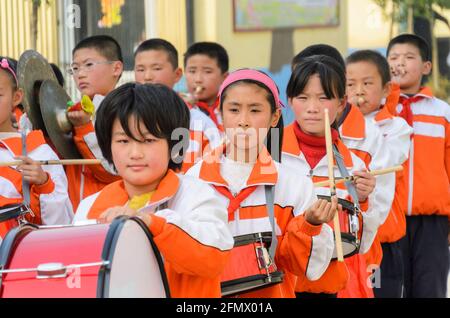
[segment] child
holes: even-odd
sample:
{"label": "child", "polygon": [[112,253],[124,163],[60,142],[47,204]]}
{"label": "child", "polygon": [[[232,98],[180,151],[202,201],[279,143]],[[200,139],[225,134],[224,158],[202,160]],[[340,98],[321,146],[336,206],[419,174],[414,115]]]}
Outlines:
{"label": "child", "polygon": [[[293,170],[310,177],[316,182],[328,178],[328,168],[325,143],[324,109],[328,108],[332,125],[332,133],[333,143],[343,158],[341,171],[335,168],[336,177],[343,176],[347,169],[350,174],[360,177],[347,189],[342,184],[338,185],[338,197],[358,202],[364,212],[361,216],[359,229],[363,230],[358,233],[361,241],[360,254],[365,253],[373,240],[378,226],[378,220],[374,212],[366,209],[372,205],[368,199],[375,186],[375,178],[366,172],[364,162],[349,150],[340,139],[335,124],[337,115],[345,106],[345,70],[334,60],[322,55],[304,58],[296,68],[291,76],[287,89],[287,95],[297,121],[285,129],[285,139],[283,143],[283,162]],[[335,297],[338,292],[346,288],[349,276],[346,262],[332,261],[323,276],[315,282],[299,277],[296,286],[297,297]],[[328,187],[320,187],[315,190],[316,194],[327,195],[331,192]],[[355,196],[348,196],[352,188]]]}
{"label": "child", "polygon": [[[42,131],[33,131],[26,134],[26,156],[22,155],[22,134],[13,126],[11,115],[14,108],[22,102],[23,93],[18,85],[14,63],[0,56],[0,162],[10,162],[22,159],[23,164],[13,167],[0,167],[0,208],[9,205],[25,203],[29,205],[35,216],[28,215],[27,219],[31,222],[38,224],[52,225],[70,223],[73,217],[73,210],[67,192],[67,179],[61,166],[41,166],[35,161],[40,160],[58,160],[57,156],[45,142]],[[23,191],[23,186],[29,186],[29,198]],[[7,234],[0,230],[0,237]]]}
{"label": "child", "polygon": [[[173,89],[174,85],[179,81],[182,75],[182,70],[178,66],[178,53],[175,47],[169,42],[165,40],[156,38],[145,41],[140,44],[135,53],[135,77],[137,83],[163,84]],[[213,149],[219,146],[221,141],[220,134],[214,122],[206,115],[196,107],[189,107],[191,116],[190,129],[190,143],[186,153],[181,171],[185,172],[191,167],[200,159],[205,150],[210,148]]]}
{"label": "child", "polygon": [[[376,123],[382,133],[394,166],[403,164],[408,157],[412,129],[402,118],[393,116],[390,111],[398,102],[398,93],[395,99],[385,100],[395,95],[398,87],[390,82],[390,70],[387,60],[380,54],[374,51],[362,50],[351,54],[347,59],[347,97],[353,104],[357,105],[365,117]],[[399,240],[406,234],[406,223],[402,201],[406,192],[404,180],[402,172],[398,172],[396,180],[396,192],[392,208],[386,221],[379,229],[377,236],[382,245],[383,255],[379,273],[379,281],[375,285],[374,292],[377,298],[401,298],[403,289],[403,260]]]}
{"label": "child", "polygon": [[[337,124],[340,136],[344,144],[355,154],[366,163],[366,169],[373,170],[383,169],[394,165],[394,162],[390,161],[389,153],[385,148],[382,135],[378,127],[371,120],[366,120],[360,110],[355,106],[347,102],[344,108],[339,110]],[[345,297],[360,298],[373,297],[373,293],[371,289],[366,287],[369,273],[372,273],[372,270],[380,265],[382,257],[382,247],[376,236],[373,243],[367,242],[371,247],[364,256],[365,260],[359,255],[346,260],[347,263],[353,262],[349,284],[347,289],[340,292],[339,297]],[[373,194],[371,196],[372,211],[377,211],[371,214],[374,217],[378,216],[380,225],[383,224],[389,213],[392,204],[395,185],[395,178],[394,174],[390,174],[376,177],[377,181]],[[293,63],[298,63],[304,58],[313,55],[325,55],[335,60],[345,71],[345,63],[341,55],[337,49],[331,46],[324,44],[309,46],[301,52],[294,58]]]}
{"label": "child", "polygon": [[[255,70],[243,69],[230,74],[220,89],[220,109],[228,142],[225,146],[220,148],[188,171],[189,175],[199,177],[214,186],[219,194],[228,199],[228,223],[234,237],[256,233],[270,232],[275,233],[278,244],[271,242],[277,247],[274,254],[274,260],[277,268],[285,273],[283,283],[255,291],[241,294],[240,297],[294,297],[295,275],[305,276],[314,281],[320,277],[330,261],[334,246],[331,228],[325,224],[333,217],[337,207],[337,199],[331,203],[315,198],[313,186],[310,180],[276,162],[280,157],[283,124],[281,114],[278,90],[272,79],[263,73]],[[268,198],[267,189],[273,189],[272,200]],[[274,226],[271,225],[271,213],[274,213]],[[243,260],[234,263],[246,267]],[[239,271],[237,267],[231,270]]]}
{"label": "child", "polygon": [[423,38],[412,34],[402,34],[392,39],[389,43],[387,51],[387,58],[391,68],[392,80],[400,85],[401,92],[400,103],[397,107],[397,111],[401,117],[405,119],[414,130],[409,157],[404,166],[405,177],[407,184],[406,218],[407,232],[402,249],[405,263],[405,297],[419,297],[446,298],[447,278],[449,269],[448,230],[448,218],[450,214],[450,198],[449,191],[450,169],[450,106],[445,102],[434,97],[429,89],[421,86],[422,77],[429,74],[432,67],[429,46]]}
{"label": "child", "polygon": [[[73,50],[73,62],[70,69],[78,88],[82,95],[86,95],[93,100],[96,107],[101,99],[114,89],[123,71],[123,60],[120,46],[112,37],[100,35],[86,38],[79,42]],[[102,165],[94,166],[67,166],[66,171],[69,182],[69,194],[75,210],[82,199],[100,190],[106,185],[118,179],[114,171],[103,158],[97,142],[92,121],[91,115],[82,110],[69,112],[68,117],[73,125],[74,140],[81,155],[86,159],[102,159]]]}
{"label": "child", "polygon": [[197,107],[210,117],[221,131],[223,132],[222,121],[218,107],[219,102],[217,98],[218,91],[222,83],[228,74],[229,64],[229,58],[225,49],[217,43],[207,42],[200,42],[192,45],[187,51],[184,56],[184,64],[186,80],[189,93],[193,96],[194,101],[193,106]]}
{"label": "child", "polygon": [[131,83],[119,87],[106,97],[98,111],[98,118],[95,125],[99,143],[103,155],[117,170],[123,181],[118,181],[107,186],[100,192],[87,198],[81,202],[74,221],[96,219],[106,222],[110,222],[119,215],[139,216],[147,225],[164,260],[170,290],[172,297],[220,297],[219,277],[234,242],[226,225],[226,211],[221,202],[212,189],[204,183],[191,177],[175,174],[173,171],[180,168],[182,160],[174,150],[179,141],[170,137],[175,129],[189,129],[189,112],[181,98],[172,90],[162,85],[143,85]]}

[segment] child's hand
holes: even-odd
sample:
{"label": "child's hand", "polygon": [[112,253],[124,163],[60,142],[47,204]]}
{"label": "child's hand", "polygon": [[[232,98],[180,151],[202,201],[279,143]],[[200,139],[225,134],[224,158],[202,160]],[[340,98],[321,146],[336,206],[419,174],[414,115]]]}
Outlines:
{"label": "child's hand", "polygon": [[82,110],[78,111],[72,111],[67,113],[67,116],[72,125],[76,127],[83,126],[87,124],[91,121],[91,114],[89,114]]}
{"label": "child's hand", "polygon": [[101,223],[112,223],[113,220],[118,217],[123,215],[125,216],[134,217],[138,217],[149,227],[151,224],[151,214],[147,212],[145,213],[141,212],[137,212],[137,211],[127,206],[116,206],[118,207],[113,207],[108,209],[100,215],[100,217],[98,221]]}
{"label": "child's hand", "polygon": [[365,201],[368,197],[373,191],[375,187],[376,183],[376,178],[366,171],[362,170],[364,171],[358,171],[354,172],[354,176],[358,177],[354,182],[356,187],[357,195],[358,193],[358,198],[360,202]]}
{"label": "child's hand", "polygon": [[338,204],[338,200],[336,196],[333,196],[330,203],[326,200],[320,199],[315,202],[305,213],[305,218],[307,222],[313,225],[319,225],[330,222],[334,217],[337,209],[342,210],[342,206]]}
{"label": "child's hand", "polygon": [[31,184],[37,185],[41,185],[45,184],[48,180],[48,174],[43,170],[41,165],[35,161],[28,157],[23,156],[19,156],[15,158],[24,162],[16,168],[22,175],[25,180]]}

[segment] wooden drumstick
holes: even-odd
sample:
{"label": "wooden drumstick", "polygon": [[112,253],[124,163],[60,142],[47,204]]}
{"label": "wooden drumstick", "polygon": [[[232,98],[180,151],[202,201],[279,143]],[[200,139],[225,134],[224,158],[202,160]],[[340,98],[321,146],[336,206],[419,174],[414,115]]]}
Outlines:
{"label": "wooden drumstick", "polygon": [[[333,147],[332,140],[331,129],[328,109],[325,109],[325,130],[326,148],[328,163],[328,175],[329,179],[330,189],[331,198],[336,195],[336,187],[334,177],[334,159],[332,145]],[[336,244],[337,258],[339,262],[344,262],[340,227],[338,209],[336,211],[333,222],[334,222],[334,228],[335,238]]]}
{"label": "wooden drumstick", "polygon": [[[43,165],[64,165],[62,166],[69,165],[97,165],[101,164],[101,160],[95,159],[75,159],[71,160],[44,160],[36,161],[38,164]],[[17,166],[23,164],[23,161],[19,160],[20,161],[4,162],[0,162],[0,167],[8,167]]]}
{"label": "wooden drumstick", "polygon": [[[376,176],[383,175],[395,172],[401,171],[403,170],[403,166],[396,166],[388,168],[377,170],[370,171],[369,174]],[[335,184],[338,184],[343,183],[349,181],[354,181],[358,179],[360,177],[355,176],[352,176],[348,177],[342,178],[335,180]],[[316,187],[324,187],[329,186],[330,182],[329,180],[325,180],[327,181],[323,181],[314,183],[315,188]]]}

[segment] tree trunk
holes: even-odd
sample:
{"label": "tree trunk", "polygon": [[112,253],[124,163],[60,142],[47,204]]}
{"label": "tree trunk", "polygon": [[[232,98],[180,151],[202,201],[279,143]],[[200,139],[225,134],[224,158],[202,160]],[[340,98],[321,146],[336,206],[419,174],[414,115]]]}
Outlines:
{"label": "tree trunk", "polygon": [[414,11],[413,6],[412,4],[408,4],[407,13],[408,13],[407,20],[407,33],[411,33],[410,34],[414,33]]}
{"label": "tree trunk", "polygon": [[430,21],[432,49],[432,62],[433,68],[432,73],[433,87],[435,88],[436,92],[440,90],[440,86],[439,79],[440,76],[439,71],[439,61],[438,42],[436,36],[434,32],[435,21],[433,17],[431,17]]}

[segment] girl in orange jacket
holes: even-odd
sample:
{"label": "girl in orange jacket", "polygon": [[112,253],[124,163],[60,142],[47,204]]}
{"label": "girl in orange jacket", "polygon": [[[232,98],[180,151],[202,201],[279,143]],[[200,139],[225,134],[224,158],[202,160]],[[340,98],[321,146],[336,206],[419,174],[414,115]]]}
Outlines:
{"label": "girl in orange jacket", "polygon": [[[226,223],[226,209],[210,187],[199,180],[174,173],[181,165],[183,159],[176,150],[180,142],[171,138],[175,129],[189,131],[189,110],[174,91],[162,85],[127,84],[120,87],[107,96],[99,109],[95,128],[100,148],[104,157],[113,165],[123,180],[108,185],[102,191],[87,198],[80,203],[75,220],[97,219],[103,222],[110,222],[119,215],[139,216],[147,225],[164,260],[171,294],[174,297],[221,297],[219,276],[223,269],[233,244],[233,240]],[[182,139],[181,146],[185,146],[186,141]]]}
{"label": "girl in orange jacket", "polygon": [[[226,145],[216,150],[188,171],[188,175],[199,177],[215,187],[217,194],[223,198],[228,207],[228,224],[235,239],[235,247],[223,278],[224,287],[231,288],[228,273],[237,273],[248,266],[251,261],[251,252],[238,254],[238,244],[242,237],[256,235],[260,233],[271,233],[271,256],[278,271],[284,274],[283,282],[273,285],[263,285],[261,289],[254,291],[247,290],[236,294],[241,297],[295,297],[294,290],[296,276],[305,276],[312,280],[319,279],[330,262],[334,246],[331,228],[326,223],[334,216],[337,206],[337,200],[330,203],[315,197],[312,183],[308,178],[286,168],[279,160],[282,135],[282,121],[278,90],[272,79],[263,73],[255,70],[243,69],[230,74],[220,88],[220,105],[227,141]],[[249,277],[240,277],[243,281]]]}

